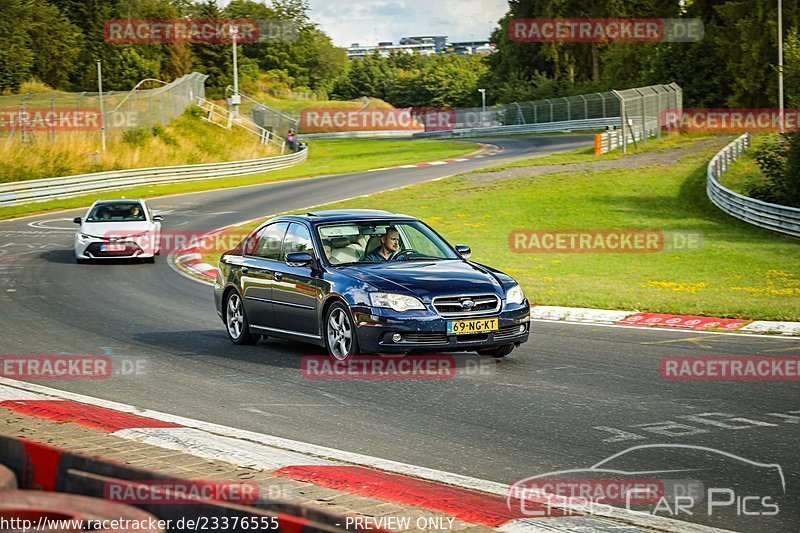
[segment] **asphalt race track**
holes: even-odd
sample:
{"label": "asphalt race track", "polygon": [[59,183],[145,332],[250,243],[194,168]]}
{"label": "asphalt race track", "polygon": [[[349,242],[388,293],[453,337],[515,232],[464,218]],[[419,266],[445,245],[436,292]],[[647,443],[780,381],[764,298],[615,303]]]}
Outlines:
{"label": "asphalt race track", "polygon": [[[162,255],[155,265],[137,263],[76,265],[72,252],[73,217],[83,215],[84,209],[0,222],[0,333],[2,354],[90,354],[142,361],[147,372],[141,375],[117,375],[105,380],[41,381],[51,387],[230,426],[504,483],[552,471],[588,467],[632,446],[666,443],[702,446],[718,449],[751,461],[781,465],[786,481],[786,495],[758,470],[733,459],[717,469],[740,498],[755,484],[768,484],[776,499],[789,500],[776,517],[738,516],[735,508],[716,522],[698,514],[679,518],[745,531],[790,531],[800,522],[797,487],[800,482],[800,397],[796,382],[682,382],[662,380],[658,362],[665,356],[741,355],[800,356],[800,340],[535,322],[530,341],[504,360],[443,380],[312,380],[300,376],[300,356],[321,352],[313,347],[270,339],[250,348],[231,345],[212,305],[211,288],[178,274]],[[334,176],[167,197],[150,201],[157,212],[164,212],[164,230],[202,232],[246,219],[405,185],[528,156],[589,145],[591,136],[557,136],[548,138],[522,137],[487,141],[505,148],[499,156],[444,165]],[[663,454],[644,448],[616,464],[632,471],[663,470]]]}

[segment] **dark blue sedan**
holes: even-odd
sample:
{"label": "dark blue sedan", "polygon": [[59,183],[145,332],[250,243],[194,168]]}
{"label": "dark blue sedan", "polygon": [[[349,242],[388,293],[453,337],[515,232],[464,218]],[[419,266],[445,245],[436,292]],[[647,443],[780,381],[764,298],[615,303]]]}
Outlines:
{"label": "dark blue sedan", "polygon": [[469,351],[500,358],[529,339],[529,303],[516,281],[500,271],[469,261],[470,247],[449,245],[439,234],[415,217],[374,210],[317,211],[302,215],[279,216],[262,224],[234,249],[221,256],[214,292],[216,309],[225,324],[228,335],[235,344],[254,344],[265,335],[323,345],[335,359],[346,359],[358,353],[389,353]]}

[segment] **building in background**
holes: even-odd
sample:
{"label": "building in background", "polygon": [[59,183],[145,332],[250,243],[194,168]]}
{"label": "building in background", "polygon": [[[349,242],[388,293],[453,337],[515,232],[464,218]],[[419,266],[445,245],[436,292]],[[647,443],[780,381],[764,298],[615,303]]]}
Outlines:
{"label": "building in background", "polygon": [[380,42],[376,45],[362,45],[354,42],[346,51],[349,59],[360,58],[377,53],[384,57],[388,57],[392,52],[415,53],[422,55],[443,54],[468,55],[481,54],[490,54],[496,51],[495,45],[485,40],[448,43],[447,36],[416,36],[412,37],[403,37],[397,45],[390,41]]}
{"label": "building in background", "polygon": [[346,49],[348,58],[351,59],[364,57],[378,52],[383,57],[387,57],[394,51],[404,53],[416,53],[422,55],[432,55],[437,53],[435,44],[431,43],[405,44],[396,45],[391,42],[382,42],[377,45],[362,45],[355,43]]}
{"label": "building in background", "polygon": [[413,36],[411,37],[402,37],[399,42],[400,45],[429,44],[434,44],[436,53],[442,53],[447,46],[447,36]]}
{"label": "building in background", "polygon": [[496,52],[496,46],[488,41],[467,41],[463,42],[458,42],[448,43],[447,52],[458,55],[489,54]]}

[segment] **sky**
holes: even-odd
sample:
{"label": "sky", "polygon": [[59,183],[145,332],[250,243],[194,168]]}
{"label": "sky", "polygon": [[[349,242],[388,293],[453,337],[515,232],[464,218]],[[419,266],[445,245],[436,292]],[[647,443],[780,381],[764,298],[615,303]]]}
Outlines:
{"label": "sky", "polygon": [[507,0],[310,0],[310,18],[319,24],[321,29],[330,36],[336,46],[346,47],[353,43],[366,44],[376,44],[380,41],[390,41],[397,43],[402,36],[447,35],[450,41],[486,40],[508,8]]}

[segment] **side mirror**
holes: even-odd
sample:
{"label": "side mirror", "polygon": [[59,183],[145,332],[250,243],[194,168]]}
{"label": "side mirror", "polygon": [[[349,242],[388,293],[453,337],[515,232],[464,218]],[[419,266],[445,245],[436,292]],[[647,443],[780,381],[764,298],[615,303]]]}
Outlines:
{"label": "side mirror", "polygon": [[162,215],[154,215],[151,219],[155,222],[159,222],[163,221],[163,219]]}
{"label": "side mirror", "polygon": [[296,252],[294,253],[290,253],[286,255],[286,262],[288,266],[293,267],[299,267],[310,266],[313,261],[312,255],[306,252]]}
{"label": "side mirror", "polygon": [[81,224],[82,222],[81,218],[79,217],[75,217],[73,220],[74,223],[77,224]]}
{"label": "side mirror", "polygon": [[455,249],[464,259],[468,259],[470,257],[471,253],[471,249],[469,246],[465,245],[457,245],[456,244]]}

